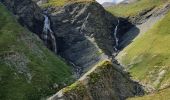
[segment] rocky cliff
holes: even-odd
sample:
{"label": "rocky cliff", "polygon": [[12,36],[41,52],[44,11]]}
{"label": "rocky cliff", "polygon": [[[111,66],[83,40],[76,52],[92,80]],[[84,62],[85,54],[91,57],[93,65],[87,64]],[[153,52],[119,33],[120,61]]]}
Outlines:
{"label": "rocky cliff", "polygon": [[[132,81],[127,73],[122,71],[121,66],[113,64],[108,61],[102,63],[94,67],[98,63],[104,60],[109,59],[116,56],[117,52],[117,36],[120,37],[125,32],[119,32],[122,34],[115,34],[122,29],[128,30],[128,27],[122,27],[122,23],[126,23],[128,25],[132,25],[124,19],[117,18],[112,15],[105,10],[101,5],[96,2],[89,1],[83,2],[73,2],[68,4],[56,11],[51,8],[46,9],[43,12],[33,1],[27,0],[0,0],[15,16],[20,24],[39,36],[44,42],[48,48],[54,51],[51,47],[55,41],[57,49],[57,54],[64,58],[70,65],[72,65],[77,76],[77,78],[81,77],[79,81],[68,87],[62,90],[51,98],[49,99],[56,100],[62,98],[66,100],[110,100],[114,99],[119,100],[123,100],[128,97],[139,95],[143,94],[143,90],[140,85],[136,82]],[[57,88],[56,90],[61,88],[60,85],[63,86],[66,80],[63,80],[63,84],[61,80],[56,84],[51,81],[52,89]],[[57,81],[57,79],[56,74],[52,73],[56,78],[50,79]],[[44,29],[48,31],[44,33]],[[55,71],[61,71],[59,70],[52,70]],[[64,71],[65,69],[60,68]],[[60,75],[65,74],[64,72]],[[49,77],[51,74],[46,76]],[[82,77],[80,76],[86,74]],[[121,28],[118,27],[121,25]]]}
{"label": "rocky cliff", "polygon": [[[57,50],[58,54],[65,58],[68,62],[74,66],[75,71],[78,75],[83,73],[85,69],[96,64],[98,62],[102,60],[111,56],[115,53],[115,48],[114,50],[115,45],[114,30],[117,24],[117,18],[114,17],[106,11],[104,9],[102,6],[95,2],[74,2],[76,3],[71,3],[67,5],[60,9],[60,11],[54,12],[52,14],[48,14],[50,22],[51,22],[51,28],[54,33],[54,37],[56,38],[57,46]],[[2,3],[7,6],[7,8],[13,12],[16,16],[17,17],[19,22],[24,26],[25,26],[31,31],[35,33],[43,40],[44,40],[43,36],[44,16],[42,10],[33,2],[29,0],[2,0]],[[51,46],[53,41],[50,41],[53,39],[48,39],[49,43],[48,41],[47,47],[54,51]]]}
{"label": "rocky cliff", "polygon": [[18,20],[20,24],[26,27],[31,31],[34,33],[38,34],[39,36],[42,33],[43,27],[44,18],[42,14],[42,10],[33,2],[30,0],[1,0],[2,3],[15,15]]}
{"label": "rocky cliff", "polygon": [[94,65],[94,64],[102,59],[109,58],[106,56],[111,56],[113,52],[114,54],[115,39],[113,38],[114,32],[114,30],[117,24],[117,19],[107,12],[106,12],[102,6],[95,2],[81,2],[77,3],[73,3],[69,4],[64,7],[58,12],[56,12],[52,13],[51,19],[53,24],[52,25],[53,29],[56,34],[58,38],[58,42],[59,54],[66,59],[74,64],[80,71],[90,66]]}
{"label": "rocky cliff", "polygon": [[[2,3],[13,13],[20,24],[25,27],[32,32],[36,34],[43,40],[45,45],[51,50],[56,53],[58,51],[54,49],[54,45],[56,49],[57,47],[54,42],[55,39],[56,41],[56,37],[53,35],[52,37],[52,30],[50,29],[50,20],[48,18],[48,13],[40,9],[37,4],[30,0],[1,0]],[[46,30],[47,27],[47,32],[45,32]],[[49,25],[47,25],[48,23]],[[46,34],[47,36],[45,36]],[[47,37],[47,39],[45,38]],[[48,19],[45,19],[46,18]],[[51,32],[48,32],[49,31]]]}
{"label": "rocky cliff", "polygon": [[96,66],[91,70],[87,73],[75,83],[63,89],[53,96],[48,99],[49,100],[124,100],[128,97],[139,95],[141,95],[144,93],[142,87],[138,83],[131,80],[126,72],[122,72],[122,70],[120,70],[118,65],[112,64],[108,61],[104,61]]}

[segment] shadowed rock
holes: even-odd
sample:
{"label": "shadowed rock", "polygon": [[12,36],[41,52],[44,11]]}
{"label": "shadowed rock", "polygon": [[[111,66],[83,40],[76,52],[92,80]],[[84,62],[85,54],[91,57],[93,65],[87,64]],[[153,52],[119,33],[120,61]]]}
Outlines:
{"label": "shadowed rock", "polygon": [[81,69],[80,73],[90,66],[94,65],[102,59],[104,59],[110,57],[114,51],[115,42],[114,35],[114,30],[117,24],[117,19],[109,13],[106,11],[104,9],[101,5],[95,2],[81,2],[77,3],[72,3],[65,6],[58,12],[53,12],[51,17],[52,23],[52,25],[54,32],[58,38],[58,42],[57,40],[58,46],[59,54],[68,61],[72,62],[77,68],[74,69]]}

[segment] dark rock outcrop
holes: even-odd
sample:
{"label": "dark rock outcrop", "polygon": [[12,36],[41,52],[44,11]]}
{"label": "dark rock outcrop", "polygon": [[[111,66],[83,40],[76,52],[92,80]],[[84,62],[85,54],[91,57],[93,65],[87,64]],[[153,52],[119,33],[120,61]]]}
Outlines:
{"label": "dark rock outcrop", "polygon": [[[56,39],[58,48],[58,53],[70,63],[74,66],[75,71],[78,77],[92,66],[99,62],[109,58],[115,53],[115,45],[114,30],[118,23],[118,18],[116,18],[104,10],[102,6],[95,2],[75,2],[77,3],[72,3],[65,6],[58,11],[46,16],[51,20],[51,27]],[[110,100],[114,99],[119,100],[123,100],[128,97],[138,95],[143,93],[141,86],[131,80],[130,79],[127,73],[122,72],[120,69],[113,67],[113,65],[108,62],[106,62],[99,66],[93,68],[88,72],[80,79],[78,83],[73,84],[73,89],[69,87],[60,92],[56,95],[52,97],[52,100],[58,100],[58,96],[62,98],[66,100]],[[25,26],[27,28],[31,31],[35,33],[43,40],[42,36],[43,32],[44,20],[44,16],[42,11],[33,1],[29,0],[0,0],[8,9],[14,13],[21,25]],[[51,45],[49,41],[47,45]],[[60,95],[62,92],[62,97]]]}
{"label": "dark rock outcrop", "polygon": [[[125,36],[127,31],[128,31],[132,28],[136,26],[127,20],[127,19],[119,17],[120,18],[118,18],[120,22],[117,32],[117,36],[119,39],[119,44],[117,48],[118,50],[122,50],[120,49],[125,48],[121,46],[120,44],[123,40],[124,42],[124,39],[127,37],[123,38],[123,36]],[[136,30],[138,31],[137,27]],[[134,37],[135,37],[135,36],[134,35]]]}
{"label": "dark rock outcrop", "polygon": [[43,29],[45,24],[44,23],[45,17],[43,12],[38,6],[36,3],[30,0],[1,0],[1,1],[15,16],[20,24],[28,29],[32,32],[38,35],[44,42],[47,47],[51,50],[56,53],[58,51],[54,50],[54,45],[52,45],[57,43],[53,43],[53,41],[55,37],[52,37],[49,33],[49,31],[47,35],[48,39],[45,40],[43,35],[47,33],[44,33]]}
{"label": "dark rock outcrop", "polygon": [[95,67],[86,74],[78,81],[70,86],[63,89],[53,96],[48,99],[49,100],[124,100],[128,97],[136,96],[139,95],[143,95],[144,93],[142,86],[135,82],[130,79],[128,74],[127,73],[122,71],[117,68],[118,66],[114,64],[114,65],[109,62],[110,61],[106,61],[102,63]]}
{"label": "dark rock outcrop", "polygon": [[73,3],[69,4],[64,7],[58,12],[54,12],[51,17],[52,22],[53,24],[53,28],[54,32],[58,38],[58,44],[59,54],[63,57],[69,61],[73,63],[79,68],[83,69],[93,65],[101,59],[102,59],[103,55],[102,54],[106,55],[111,56],[114,51],[114,49],[115,41],[113,37],[114,29],[117,24],[117,19],[107,12],[106,12],[102,6],[95,2],[80,2],[78,3]]}
{"label": "dark rock outcrop", "polygon": [[[117,25],[117,19],[107,12],[104,9],[101,5],[95,2],[75,2],[77,3],[72,3],[65,6],[58,11],[57,12],[53,12],[50,18],[51,22],[51,27],[55,35],[57,42],[57,47],[59,54],[75,67],[76,73],[78,74],[82,74],[84,70],[85,69],[90,66],[94,65],[101,60],[102,60],[109,57],[107,56],[113,56],[111,55],[115,52],[114,50],[115,40],[113,37],[114,30],[116,25]],[[36,3],[30,0],[1,0],[2,3],[11,11],[15,14],[17,18],[20,23],[34,33],[36,33],[43,41],[43,38],[42,33],[43,35],[44,18],[42,10],[36,5]],[[51,41],[49,41],[47,45],[48,48],[51,48]]]}
{"label": "dark rock outcrop", "polygon": [[16,15],[17,18],[21,25],[25,26],[26,27],[32,32],[38,34],[40,37],[41,32],[42,34],[43,27],[44,17],[43,17],[41,9],[32,1],[30,0],[1,0],[2,3],[15,15]]}

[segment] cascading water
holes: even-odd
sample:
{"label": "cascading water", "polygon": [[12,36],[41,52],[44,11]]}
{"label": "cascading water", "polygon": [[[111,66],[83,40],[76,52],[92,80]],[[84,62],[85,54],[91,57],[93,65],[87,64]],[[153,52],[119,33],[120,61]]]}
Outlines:
{"label": "cascading water", "polygon": [[118,22],[114,30],[114,32],[115,44],[116,44],[114,48],[115,48],[116,52],[118,49],[117,48],[119,44],[119,42],[118,44],[119,40],[117,36],[117,32],[120,21],[119,23],[119,19],[117,20]]}
{"label": "cascading water", "polygon": [[[51,29],[50,25],[50,21],[47,15],[44,14],[44,19],[45,17],[44,23],[43,34],[44,32],[43,36],[45,44],[48,45],[47,41],[48,43],[48,37],[52,37],[51,38],[51,40],[50,40],[52,43],[52,49],[56,54],[57,52],[57,48],[56,39],[54,35],[54,33]],[[48,36],[48,35],[49,35],[50,36]]]}

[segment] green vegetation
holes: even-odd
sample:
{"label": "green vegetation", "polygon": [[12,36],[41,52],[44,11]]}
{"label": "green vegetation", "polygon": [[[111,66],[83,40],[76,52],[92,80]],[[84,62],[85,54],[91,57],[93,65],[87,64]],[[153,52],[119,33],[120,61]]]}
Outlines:
{"label": "green vegetation", "polygon": [[101,62],[98,66],[98,68],[103,70],[104,69],[109,69],[114,66],[112,64],[111,62],[106,60],[106,61]]}
{"label": "green vegetation", "polygon": [[[12,15],[6,10],[4,6],[0,3],[0,99],[3,100],[40,100],[40,98],[45,97],[54,93],[59,89],[61,88],[62,84],[66,83],[66,84],[70,82],[71,80],[71,74],[72,76],[71,69],[64,62],[57,57],[45,47],[38,37],[28,31],[19,25]],[[55,88],[54,88],[53,84],[57,84],[60,86]]]}
{"label": "green vegetation", "polygon": [[168,1],[170,0],[137,0],[139,1],[126,5],[122,4],[115,6],[107,8],[108,11],[117,16],[125,17],[134,16],[138,15],[139,14],[144,11],[151,9],[157,6],[159,6]]}
{"label": "green vegetation", "polygon": [[89,78],[89,84],[93,84],[97,83],[101,76],[100,73],[92,73],[88,76]]}
{"label": "green vegetation", "polygon": [[164,90],[157,92],[159,93],[155,93],[141,97],[130,98],[127,100],[170,100],[170,94],[169,96],[170,92],[170,88]]}
{"label": "green vegetation", "polygon": [[98,83],[98,81],[104,76],[102,75],[108,74],[108,70],[112,70],[110,69],[114,67],[113,66],[110,61],[106,61],[108,60],[100,62],[96,65],[96,67],[97,65],[96,70],[98,70],[91,73],[88,75],[89,79],[89,84],[93,84]]}
{"label": "green vegetation", "polygon": [[69,95],[69,93],[72,94],[72,93],[79,94],[80,97],[84,97],[83,96],[86,90],[86,87],[79,81],[76,82],[69,86],[63,89],[63,93]]}
{"label": "green vegetation", "polygon": [[42,5],[43,7],[52,6],[59,6],[59,7],[64,5],[68,3],[75,2],[84,2],[95,1],[93,0],[49,0],[48,3]]}
{"label": "green vegetation", "polygon": [[170,85],[170,44],[170,27],[169,29],[170,23],[170,13],[168,13],[163,20],[162,20],[155,25],[149,31],[138,38],[126,48],[121,52],[123,53],[119,54],[118,58],[129,70],[134,78],[139,80],[146,84],[149,84],[153,86],[158,89],[163,88],[164,88]]}
{"label": "green vegetation", "polygon": [[109,68],[113,67],[110,61],[102,61],[98,63],[95,67],[96,67],[95,71],[94,71],[90,73],[88,73],[90,74],[85,77],[88,79],[78,81],[67,87],[63,89],[63,94],[66,95],[71,95],[75,94],[82,98],[86,93],[87,91],[87,89],[83,83],[85,83],[87,86],[86,82],[89,84],[87,85],[94,86],[94,84],[98,84],[98,81],[102,79],[105,74],[107,75],[108,70],[112,70]]}

